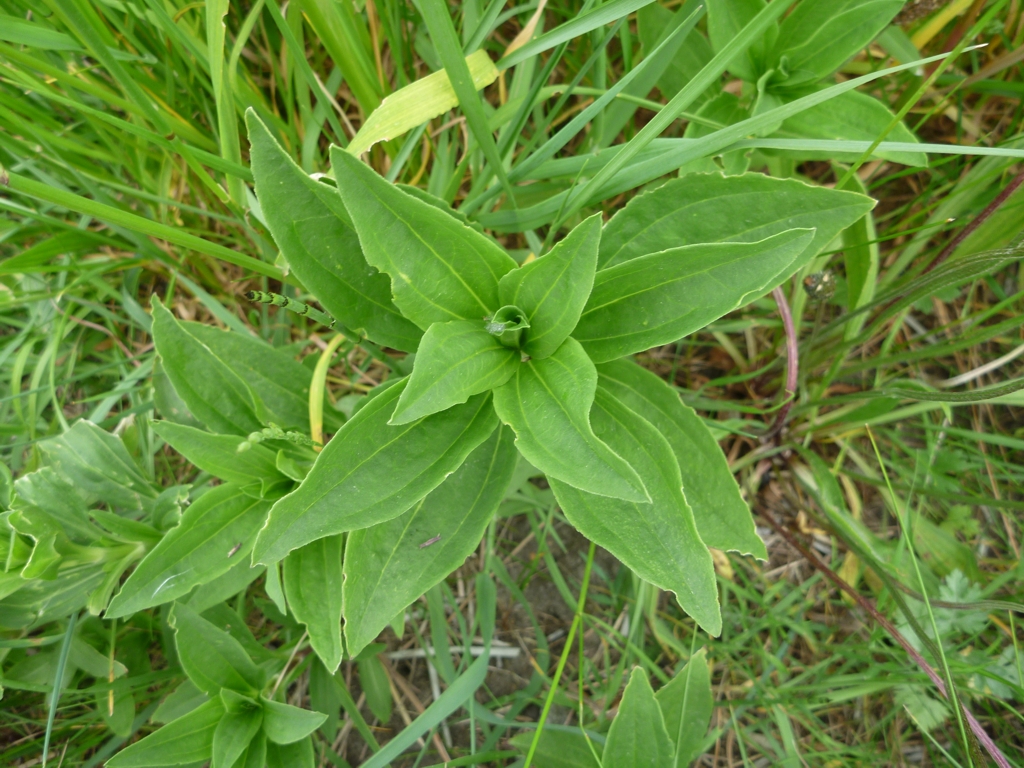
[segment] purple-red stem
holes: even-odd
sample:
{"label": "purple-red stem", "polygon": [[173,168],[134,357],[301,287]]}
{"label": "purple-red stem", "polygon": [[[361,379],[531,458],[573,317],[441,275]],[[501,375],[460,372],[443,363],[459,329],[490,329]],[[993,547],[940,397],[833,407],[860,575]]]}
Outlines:
{"label": "purple-red stem", "polygon": [[796,395],[799,367],[798,341],[791,311],[784,293],[781,287],[776,287],[772,292],[772,296],[777,304],[784,328],[786,337],[787,357],[787,372],[785,389],[787,400],[781,408],[771,428],[764,436],[765,441],[781,433]]}
{"label": "purple-red stem", "polygon": [[[809,562],[840,589],[856,601],[906,652],[911,658],[927,675],[945,698],[950,699],[945,683],[940,676],[889,620],[878,611],[873,604],[833,571],[809,549],[803,545],[765,509],[761,509],[761,514],[773,529],[777,532]],[[972,732],[1000,768],[1013,768],[975,717],[960,703],[960,709]]]}
{"label": "purple-red stem", "polygon": [[921,274],[927,274],[943,263],[969,235],[973,233],[978,227],[994,214],[999,207],[1024,183],[1024,170],[1021,170],[1014,178],[980,214],[963,228],[945,247],[935,259]]}

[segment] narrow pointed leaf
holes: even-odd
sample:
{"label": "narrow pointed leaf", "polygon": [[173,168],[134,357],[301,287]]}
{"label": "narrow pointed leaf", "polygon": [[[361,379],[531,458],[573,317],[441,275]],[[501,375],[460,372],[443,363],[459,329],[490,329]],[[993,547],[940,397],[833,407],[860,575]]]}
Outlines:
{"label": "narrow pointed leaf", "polygon": [[[362,125],[346,151],[355,156],[367,151],[376,143],[398,137],[407,131],[445,113],[458,105],[458,98],[446,71],[440,70],[417,80],[387,96]],[[485,88],[497,79],[499,73],[486,51],[481,49],[464,58],[474,86],[477,90]]]}
{"label": "narrow pointed leaf", "polygon": [[261,709],[257,708],[225,713],[215,729],[212,746],[212,756],[210,768],[232,768],[247,749],[250,743],[257,734],[262,723],[263,713]]}
{"label": "narrow pointed leaf", "polygon": [[318,300],[329,313],[347,327],[383,345],[406,351],[414,351],[421,334],[418,328],[402,316],[392,301],[389,279],[368,264],[362,254],[357,236],[337,191],[312,179],[298,167],[278,144],[258,117],[250,110],[246,116],[251,146],[251,164],[263,215],[290,268],[305,285],[315,289]]}
{"label": "narrow pointed leaf", "polygon": [[209,490],[186,509],[178,525],[169,531],[142,560],[114,598],[105,614],[107,618],[125,616],[140,610],[165,603],[188,594],[195,586],[210,582],[226,573],[234,566],[246,560],[270,507],[270,502],[244,495],[238,486],[224,484]]}
{"label": "narrow pointed leaf", "polygon": [[190,332],[186,325],[177,321],[155,296],[152,303],[153,319],[152,335],[156,349],[162,360],[164,369],[176,392],[194,416],[213,431],[220,433],[246,434],[262,428],[255,397],[252,391],[241,378],[219,359],[210,348]]}
{"label": "narrow pointed leaf", "polygon": [[685,768],[700,755],[705,735],[709,726],[714,706],[714,702],[705,648],[701,648],[673,678],[654,695],[664,716],[668,735],[675,748],[675,756],[671,764],[672,768]]}
{"label": "narrow pointed leaf", "polygon": [[486,393],[472,397],[468,402],[409,424],[392,426],[387,423],[407,382],[402,381],[377,395],[347,422],[318,456],[316,462],[298,489],[275,503],[254,547],[253,562],[271,563],[281,559],[294,549],[324,536],[365,527],[396,517],[442,482],[493,430],[497,424]]}
{"label": "narrow pointed leaf", "polygon": [[331,673],[339,667],[343,653],[341,634],[342,598],[342,562],[343,538],[340,534],[317,539],[293,551],[284,560],[284,587],[289,606],[296,619],[306,625],[312,647]]}
{"label": "narrow pointed leaf", "polygon": [[756,242],[794,228],[815,228],[815,237],[798,259],[801,266],[826,247],[833,238],[872,208],[875,202],[863,195],[813,186],[794,179],[775,179],[759,173],[725,177],[720,174],[691,174],[635,197],[608,222],[602,234],[598,268],[605,269],[638,257],[686,245],[726,242]]}
{"label": "narrow pointed leaf", "polygon": [[367,261],[391,277],[394,300],[405,316],[424,330],[434,323],[460,319],[481,319],[498,308],[498,280],[517,265],[498,245],[482,234],[464,225],[450,215],[406,193],[389,183],[364,164],[344,151],[334,148],[332,162],[339,192],[352,219]]}
{"label": "narrow pointed leaf", "polygon": [[651,495],[651,504],[640,504],[600,496],[577,489],[551,478],[551,485],[567,519],[587,537],[610,552],[644,579],[663,589],[674,592],[681,606],[709,633],[716,635],[722,630],[712,558],[697,531],[692,512],[683,495],[679,468],[671,448],[658,429],[599,388],[591,416],[596,434],[636,469]]}
{"label": "narrow pointed leaf", "polygon": [[595,214],[576,227],[546,255],[507,274],[500,280],[499,295],[502,305],[516,305],[525,312],[530,323],[523,351],[531,357],[540,359],[551,355],[570,334],[578,321],[593,285],[601,233],[601,215]]}
{"label": "narrow pointed leaf", "polygon": [[182,603],[176,603],[171,611],[169,621],[176,632],[176,645],[181,665],[196,687],[211,696],[219,696],[223,687],[248,696],[258,692],[264,685],[264,672],[256,666],[236,639],[218,628]]}
{"label": "narrow pointed leaf", "polygon": [[610,768],[663,768],[672,764],[673,748],[667,732],[664,719],[644,670],[638,666],[633,669],[619,705],[618,711],[609,730],[602,757],[602,764]]}
{"label": "narrow pointed leaf", "polygon": [[[787,119],[774,135],[783,138],[795,137],[828,140],[840,140],[873,142],[879,135],[885,134],[887,142],[918,144],[916,136],[900,121],[886,135],[885,133],[895,116],[884,104],[867,94],[856,91],[849,91],[838,96],[827,103],[816,106]],[[788,158],[813,160],[820,159],[847,162],[855,161],[861,156],[859,152],[840,152],[805,149],[784,152]],[[875,156],[906,165],[924,167],[928,166],[928,158],[924,151],[915,152],[886,150],[883,145],[873,151]]]}
{"label": "narrow pointed leaf", "polygon": [[350,533],[344,563],[345,636],[349,653],[355,656],[378,636],[389,621],[459,566],[476,548],[508,486],[516,466],[517,454],[510,429],[500,426],[490,437],[470,454],[463,465],[448,479],[408,511],[392,520]]}
{"label": "narrow pointed leaf", "polygon": [[598,366],[600,385],[630,409],[658,428],[671,446],[680,469],[684,495],[691,508],[701,538],[708,546],[727,551],[736,551],[767,560],[767,552],[763,542],[757,534],[752,516],[742,497],[722,450],[698,415],[682,402],[678,394],[658,376],[627,360],[618,360]]}
{"label": "narrow pointed leaf", "polygon": [[784,232],[757,243],[725,243],[685,246],[637,258],[598,272],[592,294],[573,334],[596,363],[604,362],[660,345],[674,342],[768,291],[795,271],[794,263],[814,237],[814,230],[796,229]]}
{"label": "narrow pointed leaf", "polygon": [[528,461],[552,478],[602,496],[645,502],[649,500],[642,481],[631,465],[595,436],[590,423],[590,412],[597,383],[597,375],[593,364],[578,343],[570,336],[554,354],[542,360],[531,360],[522,364],[509,382],[494,391],[494,406],[499,418],[515,432],[517,449]]}
{"label": "narrow pointed leaf", "polygon": [[520,353],[501,344],[496,337],[487,332],[483,320],[456,320],[435,323],[428,328],[417,352],[412,373],[389,423],[398,425],[407,423],[465,402],[472,396],[502,385],[515,373],[520,361]]}
{"label": "narrow pointed leaf", "polygon": [[289,744],[297,741],[309,735],[321,725],[327,719],[327,715],[267,699],[261,697],[261,703],[263,707],[263,729],[268,739],[275,744]]}
{"label": "narrow pointed leaf", "polygon": [[226,711],[220,698],[216,697],[202,704],[197,708],[162,727],[145,738],[129,746],[109,759],[105,764],[110,768],[147,768],[163,766],[173,766],[200,763],[211,758],[215,729]]}
{"label": "narrow pointed leaf", "polygon": [[261,445],[254,445],[239,454],[237,449],[242,440],[238,435],[219,435],[167,421],[153,423],[154,431],[173,448],[195,466],[225,481],[242,486],[263,482],[271,483],[287,479],[276,469],[276,453]]}

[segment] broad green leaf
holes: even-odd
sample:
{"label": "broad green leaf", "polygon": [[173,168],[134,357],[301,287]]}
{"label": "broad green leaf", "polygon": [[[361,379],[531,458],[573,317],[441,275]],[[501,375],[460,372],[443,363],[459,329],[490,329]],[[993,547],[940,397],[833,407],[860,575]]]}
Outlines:
{"label": "broad green leaf", "polygon": [[221,330],[210,325],[182,322],[184,326],[247,384],[267,411],[268,420],[286,428],[309,428],[309,394],[312,372],[288,354],[251,335]]}
{"label": "broad green leaf", "polygon": [[97,691],[95,698],[96,711],[100,713],[106,725],[114,733],[123,738],[128,738],[132,732],[132,724],[136,713],[134,699],[129,681],[123,678],[118,678],[111,683],[113,694],[112,702],[113,706],[111,711],[111,698],[108,691]]}
{"label": "broad green leaf", "polygon": [[259,731],[263,718],[263,710],[258,707],[227,711],[216,727],[213,738],[210,768],[233,768],[236,762],[245,752],[250,743]]}
{"label": "broad green leaf", "polygon": [[348,328],[386,346],[406,351],[415,351],[421,331],[402,316],[392,301],[389,279],[366,263],[350,219],[336,190],[312,179],[297,166],[278,144],[260,120],[250,111],[246,116],[251,146],[251,164],[263,215],[292,272],[306,285],[314,288],[318,300],[329,313]]}
{"label": "broad green leaf", "polygon": [[[446,71],[442,69],[419,79],[387,96],[365,121],[346,149],[350,154],[357,156],[368,150],[376,143],[396,138],[411,129],[439,116],[458,105],[458,100]],[[480,49],[465,58],[474,86],[479,90],[491,84],[498,76],[498,70],[486,52]]]}
{"label": "broad green leaf", "polygon": [[726,242],[756,242],[791,229],[815,228],[815,237],[798,259],[799,267],[804,265],[842,231],[875,205],[867,196],[815,186],[791,179],[776,179],[760,174],[726,177],[719,174],[692,174],[635,197],[608,222],[602,235],[598,268],[603,270],[634,258],[686,245]]}
{"label": "broad green leaf", "polygon": [[433,323],[461,319],[482,319],[498,308],[498,280],[516,266],[516,262],[490,239],[437,208],[398,189],[357,159],[335,147],[332,151],[332,163],[340,194],[352,219],[367,261],[391,277],[394,300],[405,316],[425,331]]}
{"label": "broad green leaf", "polygon": [[377,655],[370,655],[365,658],[357,659],[360,685],[366,696],[366,702],[369,709],[380,723],[386,723],[390,721],[393,709],[393,699],[387,672]]}
{"label": "broad green leaf", "polygon": [[659,587],[675,593],[681,606],[709,633],[716,635],[721,631],[721,618],[712,559],[697,530],[691,510],[683,494],[680,471],[671,447],[658,429],[603,390],[598,388],[591,417],[595,433],[637,470],[651,496],[650,504],[628,502],[587,493],[555,479],[549,478],[556,497],[567,518],[580,532],[612,554],[641,577]]}
{"label": "broad green leaf", "polygon": [[264,672],[254,664],[238,641],[206,620],[186,605],[177,602],[170,612],[169,623],[176,631],[176,647],[182,668],[197,687],[211,697],[219,696],[223,687],[246,695],[252,695],[260,691],[264,684]]}
{"label": "broad green leaf", "polygon": [[209,490],[186,509],[178,525],[169,531],[138,565],[111,603],[105,615],[109,618],[125,616],[143,609],[168,602],[186,594],[196,586],[210,582],[224,574],[237,564],[246,562],[258,532],[266,517],[271,503],[243,494],[238,486],[224,484]]}
{"label": "broad green leaf", "polygon": [[243,486],[261,482],[267,485],[288,479],[277,470],[275,452],[259,444],[239,453],[237,449],[242,440],[235,435],[219,435],[167,421],[153,423],[153,430],[173,448],[199,469],[209,473],[227,482]]}
{"label": "broad green leaf", "polygon": [[637,258],[598,272],[592,292],[574,335],[594,362],[604,362],[664,344],[675,342],[775,287],[797,269],[795,262],[814,238],[813,229],[792,229],[756,243],[720,243],[685,246]]}
{"label": "broad green leaf", "polygon": [[183,600],[192,610],[202,613],[235,596],[265,572],[265,566],[252,566],[248,558],[243,557],[240,561],[235,559],[238,553],[231,557],[234,564],[226,573],[198,586]]}
{"label": "broad green leaf", "polygon": [[266,745],[266,768],[315,768],[315,757],[311,738],[307,737],[291,744],[278,744],[268,741]]}
{"label": "broad green leaf", "polygon": [[471,397],[502,385],[515,373],[520,361],[520,351],[503,346],[495,336],[488,333],[483,320],[454,320],[435,323],[428,328],[417,351],[412,373],[389,423],[393,425],[405,424],[465,402]]}
{"label": "broad green leaf", "polygon": [[219,359],[208,346],[198,339],[185,324],[179,323],[155,296],[152,301],[153,323],[152,333],[156,350],[162,360],[164,370],[175,390],[193,415],[214,432],[246,435],[263,427],[254,393],[241,378]]}
{"label": "broad green leaf", "polygon": [[594,435],[590,421],[590,414],[597,383],[596,369],[580,345],[570,336],[554,354],[541,360],[531,360],[522,364],[509,382],[494,391],[494,407],[500,419],[515,432],[517,449],[528,461],[548,475],[572,486],[605,496],[642,502],[650,501],[642,481],[630,464]]}
{"label": "broad green leaf", "polygon": [[324,536],[365,527],[396,517],[442,482],[495,428],[496,422],[486,394],[477,395],[464,404],[406,425],[392,426],[387,423],[405,386],[405,379],[372,398],[327,444],[300,487],[274,505],[254,547],[253,562],[272,563],[285,557],[291,550]]}
{"label": "broad green leaf", "polygon": [[264,733],[260,732],[251,740],[245,752],[236,764],[236,768],[265,768],[266,764],[267,743],[267,739]]}
{"label": "broad green leaf", "polygon": [[[880,262],[880,249],[872,211],[864,215],[841,233],[845,271],[847,282],[847,309],[851,312],[872,303],[877,285]],[[864,312],[849,319],[844,330],[844,339],[853,340],[860,332],[868,317]],[[847,187],[863,192],[864,186],[862,181],[855,173],[848,178]]]}
{"label": "broad green leaf", "polygon": [[502,304],[518,306],[525,312],[530,324],[523,350],[530,358],[546,358],[557,350],[575,327],[593,285],[601,232],[601,214],[595,214],[576,227],[547,254],[506,274],[499,283],[499,297]]}
{"label": "broad green leaf", "polygon": [[666,729],[665,721],[644,670],[638,666],[633,669],[609,731],[602,758],[602,764],[608,768],[664,768],[671,765],[674,751]]}
{"label": "broad green leaf", "polygon": [[705,735],[709,725],[714,706],[714,702],[705,648],[701,648],[673,678],[656,693],[655,697],[663,715],[669,737],[675,749],[674,760],[669,764],[674,768],[685,768],[700,755]]}
{"label": "broad green leaf", "polygon": [[[708,29],[711,46],[716,54],[726,49],[743,28],[765,7],[765,0],[708,0]],[[747,51],[732,60],[727,67],[730,72],[749,82],[756,82],[764,69],[764,60],[765,40],[750,45]],[[772,24],[765,36],[767,40],[773,39],[778,29],[777,24]]]}
{"label": "broad green leaf", "polygon": [[[94,541],[101,536],[101,532],[90,520],[90,506],[99,499],[88,493],[49,466],[44,466],[19,478],[13,483],[18,498],[24,503],[37,507],[57,523],[72,540],[84,543]],[[7,563],[7,570],[11,570],[11,563]]]}
{"label": "broad green leaf", "polygon": [[260,697],[263,710],[263,729],[268,739],[275,744],[289,744],[297,741],[307,736],[319,727],[327,719],[327,715]]}
{"label": "broad green leaf", "polygon": [[169,723],[140,741],[132,744],[106,761],[107,768],[148,768],[156,766],[172,766],[199,763],[211,757],[215,729],[226,711],[219,697],[215,697],[183,716]]}
{"label": "broad green leaf", "polygon": [[[905,0],[802,0],[782,23],[770,59],[785,64],[791,78],[805,82],[822,78],[835,70],[874,39],[903,7]],[[800,78],[806,72],[808,77]]]}
{"label": "broad green leaf", "polygon": [[[707,38],[698,31],[689,34],[657,81],[658,88],[665,97],[670,98],[680,91],[713,57],[713,52]],[[677,17],[675,24],[679,23],[678,15],[689,11],[685,6],[674,13],[656,2],[646,6],[637,13],[638,34],[646,56],[655,48],[664,31],[673,25],[673,15]],[[706,98],[715,96],[717,87],[705,91],[706,95],[698,98],[694,103],[700,105]]]}
{"label": "broad green leaf", "polygon": [[350,655],[357,655],[386,627],[391,617],[397,615],[461,564],[474,551],[505,492],[516,466],[517,455],[510,430],[500,426],[492,435],[473,451],[455,473],[407,512],[389,521],[352,532],[349,536],[344,565],[345,638]]}
{"label": "broad green leaf", "polygon": [[[534,765],[546,768],[600,768],[601,764],[594,756],[594,751],[600,759],[605,744],[591,739],[589,745],[587,736],[579,730],[568,731],[564,730],[554,730],[547,727],[542,731],[534,757]],[[510,743],[524,754],[528,752],[534,737],[534,731],[524,731],[509,739]]]}
{"label": "broad green leaf", "polygon": [[[824,104],[818,105],[787,119],[773,136],[785,138],[796,137],[831,140],[855,140],[872,142],[886,131],[894,116],[882,102],[866,94],[856,91],[849,91]],[[924,152],[889,151],[880,146],[873,154],[897,163],[917,167],[928,167],[928,158]],[[801,160],[818,160],[855,161],[861,154],[856,152],[843,153],[808,150],[785,151],[786,156]],[[900,121],[886,136],[887,141],[918,144],[917,137]]]}
{"label": "broad green leaf", "polygon": [[609,392],[630,409],[658,428],[672,448],[681,473],[683,493],[692,511],[701,539],[708,546],[727,551],[736,551],[767,560],[767,552],[763,542],[757,534],[752,516],[741,495],[723,452],[700,417],[682,402],[678,394],[658,376],[627,360],[618,360],[598,366],[599,386]]}
{"label": "broad green leaf", "polygon": [[160,724],[168,723],[194,710],[202,704],[208,701],[209,697],[197,688],[188,678],[178,685],[160,704],[151,717],[152,722]]}
{"label": "broad green leaf", "polygon": [[328,669],[333,672],[339,667],[343,653],[341,634],[342,600],[342,563],[343,537],[339,534],[317,539],[291,552],[283,561],[284,588],[290,609],[295,618],[306,625],[312,647]]}
{"label": "broad green leaf", "polygon": [[87,420],[80,420],[64,433],[40,442],[37,447],[54,469],[73,485],[79,495],[87,494],[110,506],[133,510],[149,508],[158,493],[142,473],[119,437],[109,433]]}

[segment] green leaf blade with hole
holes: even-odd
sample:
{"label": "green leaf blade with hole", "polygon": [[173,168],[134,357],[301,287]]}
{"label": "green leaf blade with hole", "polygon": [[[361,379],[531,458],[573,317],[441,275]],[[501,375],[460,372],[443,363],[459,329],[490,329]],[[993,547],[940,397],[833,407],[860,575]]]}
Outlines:
{"label": "green leaf blade with hole", "polygon": [[590,413],[597,384],[597,371],[580,344],[570,337],[549,357],[523,363],[509,382],[494,391],[494,408],[502,422],[510,426],[516,435],[516,446],[524,457],[550,477],[594,494],[641,502],[649,500],[644,484],[633,468],[595,435],[590,422]]}
{"label": "green leaf blade with hole", "polygon": [[443,481],[445,477],[459,467],[472,450],[492,433],[497,424],[487,394],[476,395],[466,403],[409,424],[394,426],[387,424],[405,384],[404,380],[375,396],[339,431],[318,456],[313,467],[300,487],[274,505],[254,547],[253,562],[271,563],[283,558],[292,550],[324,536],[367,527],[400,515]]}
{"label": "green leaf blade with hole", "polygon": [[676,673],[674,677],[655,694],[655,698],[662,712],[669,737],[675,749],[674,758],[670,765],[674,768],[686,768],[700,755],[705,735],[709,726],[714,707],[714,701],[705,647],[701,649],[692,656],[684,667]]}
{"label": "green leaf blade with hole", "polygon": [[471,397],[502,385],[515,373],[520,357],[518,350],[510,349],[500,344],[496,337],[486,331],[483,320],[456,320],[432,324],[427,330],[417,352],[412,373],[389,423],[395,425],[405,424],[465,402]]}
{"label": "green leaf blade with hole", "polygon": [[281,249],[291,269],[305,285],[315,288],[317,298],[329,313],[348,328],[386,346],[406,351],[415,350],[421,334],[419,329],[402,315],[392,300],[389,279],[368,264],[362,254],[357,236],[337,191],[309,177],[285,152],[256,115],[250,111],[246,116],[251,146],[251,161],[262,211],[277,244]]}
{"label": "green leaf blade with hole", "polygon": [[350,654],[356,655],[378,636],[392,618],[454,570],[475,550],[508,486],[516,465],[517,456],[511,429],[501,426],[471,454],[455,473],[410,510],[389,521],[350,533],[344,567],[345,637]]}
{"label": "green leaf blade with hole", "polygon": [[860,218],[874,206],[874,201],[864,195],[812,186],[794,179],[776,179],[758,173],[727,177],[720,174],[690,174],[634,198],[610,219],[602,235],[598,269],[605,269],[640,256],[697,243],[756,242],[791,229],[815,228],[814,238],[797,260],[801,267],[822,250],[844,229]]}
{"label": "green leaf blade with hole", "polygon": [[342,564],[343,536],[333,535],[315,540],[291,552],[283,561],[284,588],[290,610],[298,621],[306,625],[312,647],[327,669],[332,672],[339,667],[343,654],[341,631],[343,575]]}
{"label": "green leaf blade with hole", "polygon": [[210,490],[186,508],[178,525],[165,534],[153,549],[148,552],[114,598],[105,614],[107,618],[122,617],[150,607],[172,601],[189,593],[195,586],[213,581],[247,558],[270,507],[270,502],[245,495],[237,485],[224,484]]}
{"label": "green leaf blade with hole", "polygon": [[595,363],[600,363],[676,341],[770,290],[795,271],[794,262],[813,239],[814,230],[795,228],[756,243],[722,243],[685,246],[637,258],[598,272],[593,290],[574,335]]}
{"label": "green leaf blade with hole", "polygon": [[722,624],[712,558],[697,530],[691,510],[683,494],[680,471],[670,445],[657,428],[619,402],[616,398],[599,388],[591,416],[595,433],[636,469],[651,496],[651,503],[637,503],[603,497],[574,488],[556,479],[549,479],[558,501],[570,523],[588,538],[609,551],[641,577],[662,589],[675,593],[680,604],[705,630],[714,635],[720,634]]}
{"label": "green leaf blade with hole", "polygon": [[706,545],[726,551],[735,551],[767,560],[765,544],[757,534],[753,518],[741,495],[723,452],[699,416],[681,401],[679,395],[657,375],[628,360],[618,360],[598,366],[599,386],[609,392],[630,409],[658,428],[671,446],[681,473],[683,493],[692,511],[701,538]]}
{"label": "green leaf blade with hole", "polygon": [[602,764],[608,768],[663,768],[672,764],[673,750],[666,728],[664,719],[644,670],[640,667],[634,667],[624,692],[616,715],[609,730],[602,758]]}
{"label": "green leaf blade with hole", "polygon": [[198,688],[211,697],[218,696],[223,688],[248,696],[256,695],[262,688],[265,681],[264,672],[256,666],[237,640],[208,621],[184,604],[176,603],[170,612],[169,623],[176,630],[175,641],[180,662],[188,677]]}
{"label": "green leaf blade with hole", "polygon": [[211,757],[214,733],[225,712],[224,706],[219,697],[215,697],[188,713],[174,720],[148,736],[117,753],[105,763],[111,768],[145,768],[183,765],[203,762]]}
{"label": "green leaf blade with hole", "polygon": [[523,350],[531,358],[542,359],[554,353],[575,328],[593,285],[601,233],[601,215],[595,214],[576,227],[547,254],[506,274],[499,283],[499,298],[502,304],[518,306],[525,312],[530,323]]}
{"label": "green leaf blade with hole", "polygon": [[288,479],[276,469],[276,453],[263,445],[254,445],[239,454],[237,448],[243,441],[239,436],[214,434],[168,421],[160,421],[153,424],[154,431],[176,451],[198,468],[228,482],[243,486],[261,483],[270,484]]}
{"label": "green leaf blade with hole", "polygon": [[261,697],[260,702],[263,709],[263,729],[268,739],[275,744],[290,744],[298,741],[308,736],[327,720],[327,715],[267,699]]}
{"label": "green leaf blade with hole", "polygon": [[206,345],[192,333],[186,324],[179,322],[154,296],[152,334],[157,353],[162,359],[164,369],[175,390],[193,415],[214,432],[246,435],[263,427],[259,414],[261,408],[249,386]]}
{"label": "green leaf blade with hole", "polygon": [[434,323],[462,319],[482,319],[498,308],[498,280],[517,264],[495,243],[447,213],[395,187],[351,155],[334,147],[332,154],[333,168],[341,196],[352,219],[367,261],[391,277],[394,301],[407,318],[424,330]]}

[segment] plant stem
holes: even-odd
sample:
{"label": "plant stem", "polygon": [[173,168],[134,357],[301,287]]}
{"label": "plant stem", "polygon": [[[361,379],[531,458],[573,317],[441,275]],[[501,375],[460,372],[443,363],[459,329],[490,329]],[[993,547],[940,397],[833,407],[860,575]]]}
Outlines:
{"label": "plant stem", "polygon": [[591,572],[596,550],[595,544],[591,540],[589,548],[581,590],[574,618],[547,697],[532,741],[524,763],[524,768],[529,768],[539,743],[545,722],[553,703],[558,684],[568,658],[576,632],[582,620]]}
{"label": "plant stem", "polygon": [[787,353],[787,373],[785,390],[787,395],[787,400],[780,409],[770,430],[764,435],[763,439],[767,440],[780,434],[784,427],[786,419],[791,408],[796,394],[799,369],[799,355],[797,335],[791,311],[784,293],[781,287],[776,287],[771,293],[777,304],[786,335]]}

